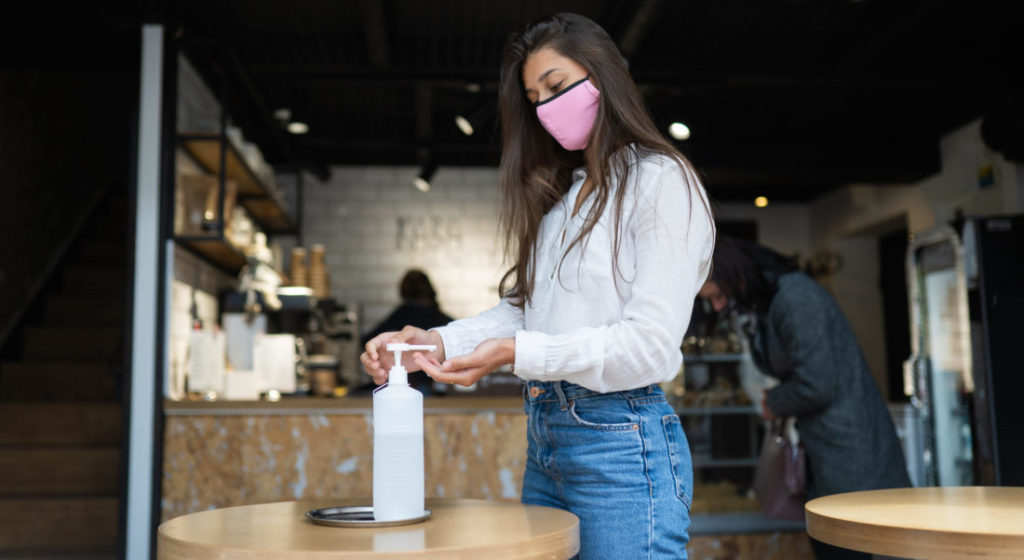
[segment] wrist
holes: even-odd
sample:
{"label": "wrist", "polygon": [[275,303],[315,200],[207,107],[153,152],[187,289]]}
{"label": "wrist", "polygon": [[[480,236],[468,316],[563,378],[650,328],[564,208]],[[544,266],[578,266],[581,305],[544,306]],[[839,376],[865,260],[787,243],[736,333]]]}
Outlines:
{"label": "wrist", "polygon": [[438,331],[434,330],[427,331],[431,334],[432,340],[431,344],[435,345],[436,347],[434,354],[438,362],[443,363],[446,358],[446,354],[443,339]]}
{"label": "wrist", "polygon": [[516,341],[515,337],[510,337],[508,338],[502,339],[502,344],[504,359],[503,363],[509,364],[514,367],[515,363],[515,353]]}

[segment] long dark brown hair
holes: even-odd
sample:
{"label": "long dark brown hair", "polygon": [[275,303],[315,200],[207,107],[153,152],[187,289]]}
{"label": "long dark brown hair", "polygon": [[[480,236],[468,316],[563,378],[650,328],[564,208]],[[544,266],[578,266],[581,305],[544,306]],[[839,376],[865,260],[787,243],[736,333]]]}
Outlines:
{"label": "long dark brown hair", "polygon": [[716,283],[726,296],[734,300],[740,309],[762,313],[766,312],[778,288],[779,276],[799,270],[795,260],[766,247],[747,241],[720,235],[716,240],[713,257],[713,265],[710,279]]}
{"label": "long dark brown hair", "polygon": [[[514,263],[502,279],[499,290],[519,307],[530,301],[534,286],[534,269],[537,238],[542,218],[572,186],[572,169],[583,166],[591,183],[594,199],[580,232],[567,247],[563,257],[586,239],[609,203],[614,204],[615,216],[613,255],[617,257],[620,244],[620,223],[626,186],[631,178],[631,163],[651,154],[662,154],[676,161],[691,187],[691,203],[696,185],[688,179],[697,176],[688,161],[657,129],[618,49],[605,30],[587,17],[562,12],[531,24],[522,33],[511,36],[504,51],[499,94],[499,108],[503,141],[499,180],[503,201],[501,222],[505,235],[505,253]],[[526,97],[522,77],[522,65],[530,55],[546,46],[584,66],[600,93],[598,114],[587,145],[583,153],[564,150],[539,123],[534,106]],[[711,220],[711,208],[698,192],[697,196]],[[614,190],[613,180],[623,187]]]}

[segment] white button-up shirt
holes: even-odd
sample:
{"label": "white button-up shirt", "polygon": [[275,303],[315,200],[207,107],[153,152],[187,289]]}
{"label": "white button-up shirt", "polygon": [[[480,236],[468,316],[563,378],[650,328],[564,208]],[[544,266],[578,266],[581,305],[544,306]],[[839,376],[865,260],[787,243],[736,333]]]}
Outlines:
{"label": "white button-up shirt", "polygon": [[586,175],[582,169],[576,170],[570,191],[542,218],[536,250],[534,294],[529,304],[519,309],[506,299],[488,311],[438,328],[448,358],[468,354],[485,339],[516,336],[514,374],[526,380],[550,381],[565,380],[599,392],[620,391],[672,380],[682,364],[680,345],[689,322],[695,297],[709,274],[714,241],[714,230],[705,191],[691,168],[684,171],[672,158],[653,154],[635,162],[623,203],[618,258],[613,256],[614,190],[589,239],[565,252],[582,227],[595,197],[589,196],[575,215],[571,214]]}

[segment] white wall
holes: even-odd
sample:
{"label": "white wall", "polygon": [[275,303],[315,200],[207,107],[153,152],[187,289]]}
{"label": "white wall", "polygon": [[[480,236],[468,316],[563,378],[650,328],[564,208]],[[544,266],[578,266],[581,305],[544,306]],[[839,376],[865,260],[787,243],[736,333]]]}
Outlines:
{"label": "white wall", "polygon": [[715,206],[716,219],[720,220],[753,221],[757,223],[759,239],[760,243],[788,256],[797,255],[807,256],[812,252],[810,206],[806,204],[789,203],[781,204],[773,203],[764,208],[757,208],[753,204],[723,203]]}
{"label": "white wall", "polygon": [[[853,184],[828,194],[813,202],[810,208],[810,241],[815,250],[832,250],[842,254],[844,268],[822,282],[831,290],[847,317],[884,394],[886,387],[881,380],[885,365],[883,315],[878,277],[878,238],[903,222],[912,234],[952,220],[958,208],[967,214],[984,215],[1024,212],[1024,174],[1020,165],[1007,161],[984,145],[980,133],[980,121],[974,121],[946,135],[940,143],[941,171],[915,184],[895,185]],[[992,168],[994,183],[987,187],[979,187],[979,172],[988,166]]]}
{"label": "white wall", "polygon": [[498,302],[497,287],[503,272],[502,248],[498,232],[498,201],[497,170],[493,168],[440,168],[433,179],[431,192],[423,193],[411,186],[418,167],[341,166],[333,168],[329,183],[306,181],[304,196],[304,234],[307,247],[316,243],[325,244],[332,294],[337,300],[362,304],[364,331],[369,330],[399,302],[398,284],[406,269],[421,268],[431,277],[442,309],[455,318],[470,316],[490,308]]}

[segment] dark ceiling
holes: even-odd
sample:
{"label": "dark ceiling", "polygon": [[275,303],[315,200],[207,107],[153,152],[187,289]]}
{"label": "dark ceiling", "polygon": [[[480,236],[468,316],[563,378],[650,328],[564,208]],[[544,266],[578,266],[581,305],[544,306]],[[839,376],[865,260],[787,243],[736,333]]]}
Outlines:
{"label": "dark ceiling", "polygon": [[[846,182],[912,182],[939,170],[939,138],[950,130],[982,115],[1021,103],[1021,18],[996,2],[864,0],[592,0],[489,2],[478,0],[230,0],[184,0],[157,4],[162,18],[177,29],[181,47],[217,92],[225,85],[228,111],[275,165],[299,164],[322,173],[332,164],[417,164],[423,150],[431,150],[441,166],[496,165],[501,152],[493,113],[502,46],[506,37],[538,17],[558,11],[580,12],[600,23],[619,44],[660,128],[677,119],[692,129],[692,139],[677,143],[703,174],[713,196],[723,201],[767,194],[777,199],[807,200]],[[455,115],[486,104],[492,112],[473,136],[464,136],[453,123]],[[296,119],[309,123],[310,133],[299,137],[285,132],[271,114],[279,107],[290,107]]]}

